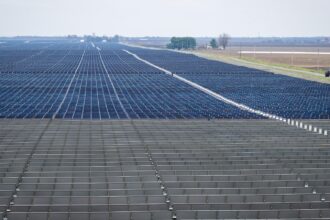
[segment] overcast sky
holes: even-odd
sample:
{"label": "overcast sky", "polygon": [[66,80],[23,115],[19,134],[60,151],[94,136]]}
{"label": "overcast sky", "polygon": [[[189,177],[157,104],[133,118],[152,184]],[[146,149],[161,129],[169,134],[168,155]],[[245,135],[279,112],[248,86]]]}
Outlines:
{"label": "overcast sky", "polygon": [[95,33],[99,35],[111,35],[118,34],[128,36],[216,36],[220,33],[226,32],[233,36],[330,36],[330,0],[0,0],[0,36],[35,35],[51,36],[58,35],[76,34],[81,35]]}

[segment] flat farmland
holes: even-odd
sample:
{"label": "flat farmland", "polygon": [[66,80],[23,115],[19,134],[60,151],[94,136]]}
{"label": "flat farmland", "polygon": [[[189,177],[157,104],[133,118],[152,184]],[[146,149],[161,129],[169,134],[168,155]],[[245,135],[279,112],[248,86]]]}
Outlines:
{"label": "flat farmland", "polygon": [[[320,47],[322,48],[310,47],[240,47],[229,47],[226,51],[212,50],[200,51],[203,53],[208,53],[217,54],[239,58],[263,61],[269,63],[277,64],[281,64],[286,66],[290,66],[315,70],[324,70],[330,67],[330,48]],[[239,53],[241,48],[242,54]],[[329,53],[327,54],[321,54],[323,53]]]}

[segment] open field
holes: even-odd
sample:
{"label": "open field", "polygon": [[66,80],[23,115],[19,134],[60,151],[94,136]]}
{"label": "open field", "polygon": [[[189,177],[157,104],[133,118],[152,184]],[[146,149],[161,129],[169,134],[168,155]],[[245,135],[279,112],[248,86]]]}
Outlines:
{"label": "open field", "polygon": [[95,42],[83,42],[65,39],[23,42],[17,41],[0,45],[0,211],[3,220],[122,220],[261,219],[330,219],[330,141],[329,137],[330,121],[330,85],[272,73],[268,71],[209,60],[187,53],[179,53],[167,50],[153,50],[120,44]]}
{"label": "open field", "polygon": [[[315,81],[325,83],[330,83],[330,79],[324,77],[324,73],[327,68],[329,61],[330,55],[320,55],[319,68],[313,65],[318,62],[315,59],[316,55],[306,55],[296,54],[292,55],[275,53],[277,54],[253,54],[255,53],[241,54],[240,56],[239,49],[229,49],[225,51],[214,50],[208,49],[209,50],[201,49],[187,52],[209,59],[221,61],[237,65],[245,66],[255,68],[280,74],[288,75],[294,77]],[[277,51],[282,51],[289,48],[277,48]],[[272,48],[263,48],[262,51],[265,51]],[[306,49],[303,51],[312,51],[312,49]],[[247,51],[252,49],[250,48],[244,48]],[[299,65],[295,64],[299,61]],[[300,50],[304,50],[301,47]],[[324,50],[327,54],[327,50]]]}
{"label": "open field", "polygon": [[[277,64],[281,64],[291,66],[298,67],[315,70],[322,70],[330,68],[330,48],[320,47],[322,48],[308,47],[240,47],[230,47],[225,51],[221,51],[217,50],[209,51],[211,53],[220,53],[221,55],[230,56],[234,57],[241,58],[253,59],[267,62]],[[274,53],[270,54],[259,54],[260,51]],[[249,54],[245,53],[240,54],[240,51],[249,51]],[[303,52],[307,52],[307,54],[302,54]],[[286,53],[280,53],[278,52],[288,52]],[[322,54],[318,54],[319,51]]]}

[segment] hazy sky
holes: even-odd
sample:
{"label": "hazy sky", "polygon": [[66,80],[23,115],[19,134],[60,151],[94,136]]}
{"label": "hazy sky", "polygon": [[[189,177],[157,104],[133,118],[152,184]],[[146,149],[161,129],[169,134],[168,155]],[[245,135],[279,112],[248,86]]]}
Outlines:
{"label": "hazy sky", "polygon": [[94,32],[99,35],[111,35],[118,34],[128,36],[216,36],[220,33],[226,32],[233,36],[330,36],[330,0],[0,0],[0,36],[31,35],[45,35],[90,34]]}

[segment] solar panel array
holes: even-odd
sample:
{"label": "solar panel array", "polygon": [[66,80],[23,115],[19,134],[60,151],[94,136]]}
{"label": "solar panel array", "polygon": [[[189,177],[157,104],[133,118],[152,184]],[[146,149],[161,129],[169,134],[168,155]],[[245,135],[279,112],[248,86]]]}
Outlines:
{"label": "solar panel array", "polygon": [[106,43],[102,44],[84,43],[68,41],[60,41],[40,42],[36,41],[28,43],[13,43],[0,48],[0,57],[4,57],[0,61],[0,118],[56,118],[79,119],[110,119],[145,118],[173,119],[180,118],[259,118],[261,117],[244,111],[215,99],[190,86],[183,83],[136,59],[122,50],[122,46]]}
{"label": "solar panel array", "polygon": [[[127,49],[150,61],[236,101],[285,117],[306,118],[303,122],[326,129],[330,127],[329,120],[306,120],[310,118],[329,118],[329,86],[247,68],[206,60],[190,55],[165,51],[140,49],[116,44],[80,42],[73,40],[13,41],[0,44],[0,117],[7,119],[0,121],[0,213],[3,220],[146,220],[231,219],[330,219],[330,141],[329,137],[272,120],[257,120],[259,116],[241,110],[218,100],[148,65],[122,50]],[[45,118],[42,120],[8,120],[8,118]],[[232,120],[198,120],[196,119],[227,118]],[[191,120],[148,120],[153,119],[179,119]],[[98,119],[94,120],[65,120],[61,119]],[[99,119],[134,119],[130,120],[103,120]]]}
{"label": "solar panel array", "polygon": [[0,212],[5,219],[12,220],[141,220],[198,219],[317,219],[330,219],[330,214],[330,165],[329,138],[277,122],[268,120],[98,120],[0,120]]}
{"label": "solar panel array", "polygon": [[280,116],[285,118],[314,119],[330,119],[330,85],[291,77],[239,66],[208,60],[189,54],[179,53],[163,50],[152,50],[127,47],[127,49],[148,61],[164,68],[194,82],[237,102],[248,105],[250,107]]}

